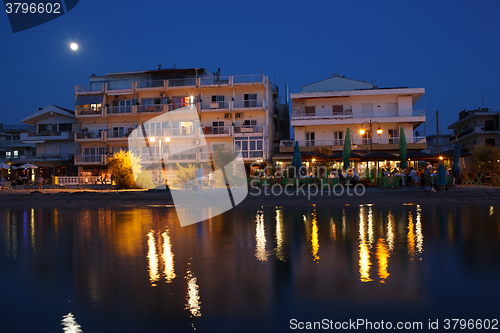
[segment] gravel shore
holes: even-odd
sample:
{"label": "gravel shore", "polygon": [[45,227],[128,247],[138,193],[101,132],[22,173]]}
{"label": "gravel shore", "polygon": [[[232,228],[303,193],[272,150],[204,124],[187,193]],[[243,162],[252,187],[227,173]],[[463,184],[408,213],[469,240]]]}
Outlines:
{"label": "gravel shore", "polygon": [[[363,195],[353,195],[352,188],[349,195],[345,190],[343,195],[337,195],[326,191],[320,192],[315,195],[313,190],[308,196],[307,190],[303,192],[294,190],[290,190],[288,195],[283,194],[278,196],[263,191],[259,194],[255,191],[251,191],[246,198],[240,205],[255,206],[282,206],[302,204],[331,205],[360,204],[402,204],[406,203],[425,204],[475,204],[496,205],[500,204],[500,188],[487,186],[465,185],[442,192],[426,192],[421,188],[412,187],[391,189],[384,189],[368,187]],[[79,189],[45,189],[41,191],[31,190],[5,190],[0,192],[0,208],[36,207],[80,207],[85,208],[131,206],[166,205],[172,205],[173,201],[169,191],[139,190],[101,190]]]}

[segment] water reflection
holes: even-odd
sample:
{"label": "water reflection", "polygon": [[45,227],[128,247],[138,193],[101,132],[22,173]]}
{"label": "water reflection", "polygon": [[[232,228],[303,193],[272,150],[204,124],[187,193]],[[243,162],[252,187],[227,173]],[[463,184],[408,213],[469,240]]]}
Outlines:
{"label": "water reflection", "polygon": [[275,250],[276,252],[276,258],[281,261],[285,260],[284,259],[283,247],[284,241],[284,228],[282,218],[282,210],[277,207],[276,210],[276,228],[275,232],[276,242],[277,245]]}
{"label": "water reflection", "polygon": [[[92,320],[109,327],[108,317],[127,322],[115,331],[125,332],[136,331],[126,325],[133,321],[145,326],[152,322],[171,325],[177,323],[182,327],[170,331],[183,331],[195,322],[197,328],[228,318],[288,317],[303,310],[324,314],[326,304],[344,314],[367,308],[371,310],[382,304],[390,310],[399,310],[404,303],[406,310],[419,315],[433,303],[458,311],[471,304],[481,304],[467,311],[478,316],[478,310],[497,309],[486,301],[498,298],[497,283],[500,272],[500,210],[484,206],[432,206],[420,205],[396,206],[349,206],[245,207],[239,207],[209,221],[182,228],[178,224],[174,210],[162,207],[113,209],[0,209],[0,283],[7,283],[16,293],[2,293],[2,302],[9,305],[2,317],[3,323],[15,322],[16,313],[53,308],[51,302],[68,305],[54,317],[57,325],[63,313],[78,313],[79,323],[88,331],[92,331]],[[465,305],[457,300],[456,286],[461,286],[460,298],[472,300]],[[30,303],[16,309],[17,300],[30,298]],[[43,331],[35,327],[21,331]],[[473,287],[482,289],[472,293]],[[141,331],[159,331],[153,328]]]}
{"label": "water reflection", "polygon": [[316,215],[316,211],[315,210],[312,214],[312,221],[311,242],[311,250],[314,262],[315,261],[319,261],[320,258],[318,254],[319,248],[318,228]]}
{"label": "water reflection", "polygon": [[176,276],[174,268],[174,255],[172,252],[171,247],[171,243],[170,238],[168,234],[168,230],[162,234],[163,242],[163,256],[162,256],[164,268],[164,272],[165,282],[167,283],[171,283],[172,281]]}
{"label": "water reflection", "polygon": [[63,326],[63,330],[64,332],[73,333],[83,333],[82,329],[81,331],[81,326],[77,323],[72,313],[70,313],[62,317],[61,325]]}
{"label": "water reflection", "polygon": [[188,268],[186,277],[187,281],[187,295],[186,299],[187,301],[185,309],[190,311],[192,317],[201,317],[201,305],[199,293],[199,287],[197,283],[197,279],[194,275],[190,268],[189,270]]}
{"label": "water reflection", "polygon": [[147,234],[148,240],[148,252],[147,256],[149,265],[149,277],[152,286],[157,286],[156,282],[160,279],[160,277],[158,269],[159,264],[158,257],[156,250],[156,246],[153,231],[152,231]]}
{"label": "water reflection", "polygon": [[256,229],[255,233],[256,245],[255,256],[258,260],[263,262],[267,261],[268,253],[266,250],[266,244],[267,240],[266,240],[264,220],[264,212],[259,210],[256,215]]}

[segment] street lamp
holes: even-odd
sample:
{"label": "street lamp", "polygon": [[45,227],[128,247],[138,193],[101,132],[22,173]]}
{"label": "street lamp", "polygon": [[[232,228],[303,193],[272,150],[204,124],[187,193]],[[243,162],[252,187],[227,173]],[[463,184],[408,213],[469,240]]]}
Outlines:
{"label": "street lamp", "polygon": [[380,136],[383,132],[378,121],[372,121],[370,118],[370,122],[366,121],[362,123],[362,127],[359,132],[362,136],[363,135],[366,133],[366,129],[365,131],[364,126],[365,123],[369,124],[369,128],[370,146],[370,152],[372,151],[373,147],[373,134],[372,125],[375,123],[377,123],[379,127],[378,128],[376,131],[376,133]]}
{"label": "street lamp", "polygon": [[[162,157],[162,143],[164,140],[167,145],[170,141],[170,137],[167,136],[163,138],[159,137],[158,139],[159,145],[159,155],[162,166],[162,169],[164,177],[165,183],[167,183],[165,166],[164,161],[164,160]],[[156,140],[155,136],[151,137],[148,139],[152,142],[155,142]]]}

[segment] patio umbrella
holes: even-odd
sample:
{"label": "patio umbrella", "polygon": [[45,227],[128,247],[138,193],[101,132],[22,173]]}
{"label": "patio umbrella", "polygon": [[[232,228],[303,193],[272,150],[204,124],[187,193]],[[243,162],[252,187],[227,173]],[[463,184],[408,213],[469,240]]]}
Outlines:
{"label": "patio umbrella", "polygon": [[36,169],[39,167],[37,166],[29,163],[25,163],[27,164],[24,164],[18,167],[18,168],[25,169]]}
{"label": "patio umbrella", "polygon": [[[326,157],[326,159],[333,160],[342,160],[343,155],[343,151],[340,151]],[[362,156],[351,151],[350,158],[350,160],[359,160]]]}
{"label": "patio umbrella", "polygon": [[379,161],[383,160],[394,161],[399,159],[397,156],[392,154],[380,151],[376,151],[378,152],[373,152],[362,156],[362,160],[369,161]]}
{"label": "patio umbrella", "polygon": [[[406,140],[403,128],[401,126],[400,131],[399,149],[400,163],[400,168],[404,171],[407,167],[407,160],[406,162],[407,156],[407,147]],[[403,178],[402,176],[402,185],[405,186],[404,176]]]}
{"label": "patio umbrella", "polygon": [[4,163],[0,163],[0,169],[10,169],[10,165]]}
{"label": "patio umbrella", "polygon": [[295,141],[293,158],[292,159],[292,165],[295,169],[295,177],[297,177],[298,178],[300,170],[300,169],[302,166],[302,161],[300,152],[299,145],[297,141]]}
{"label": "patio umbrella", "polygon": [[346,133],[344,144],[343,155],[342,153],[343,169],[345,170],[349,169],[350,165],[349,162],[351,154],[351,149],[350,132],[349,128],[347,128]]}
{"label": "patio umbrella", "polygon": [[453,178],[454,176],[453,181],[455,185],[455,178],[458,177],[459,177],[460,173],[461,170],[459,166],[459,162],[461,150],[461,146],[458,140],[456,140],[453,158],[452,172]]}

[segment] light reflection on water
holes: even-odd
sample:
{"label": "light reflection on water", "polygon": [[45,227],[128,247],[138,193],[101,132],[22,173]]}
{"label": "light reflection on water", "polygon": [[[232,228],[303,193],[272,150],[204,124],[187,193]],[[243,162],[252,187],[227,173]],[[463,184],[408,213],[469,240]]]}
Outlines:
{"label": "light reflection on water", "polygon": [[[174,210],[163,207],[112,209],[25,209],[0,211],[0,282],[5,282],[7,271],[16,278],[9,282],[18,294],[3,295],[5,304],[15,304],[16,296],[25,297],[34,290],[36,296],[31,304],[17,309],[12,305],[0,317],[3,323],[15,322],[16,311],[51,312],[43,301],[48,293],[66,305],[50,317],[61,318],[61,313],[75,313],[86,331],[98,331],[92,322],[123,321],[120,332],[133,331],[129,319],[147,325],[153,318],[163,324],[200,329],[218,318],[269,318],[271,313],[283,319],[300,310],[323,314],[326,308],[334,307],[337,315],[367,314],[365,307],[372,309],[382,304],[395,313],[402,305],[416,315],[447,308],[479,315],[495,306],[487,306],[489,301],[499,297],[495,284],[500,276],[500,210],[489,206],[365,206],[322,207],[318,206],[239,208],[205,222],[183,228],[179,227]],[[253,319],[247,326],[256,328],[261,321]],[[459,288],[462,301],[455,299]],[[30,323],[22,323],[27,326],[22,331],[29,331]]]}

